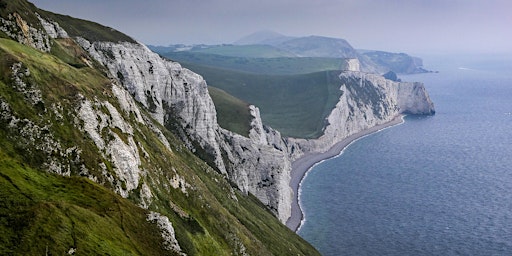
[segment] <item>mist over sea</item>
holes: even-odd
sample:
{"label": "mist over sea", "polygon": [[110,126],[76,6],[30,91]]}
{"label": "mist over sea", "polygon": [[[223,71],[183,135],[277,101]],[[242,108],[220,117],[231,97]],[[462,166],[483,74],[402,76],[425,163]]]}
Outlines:
{"label": "mist over sea", "polygon": [[436,73],[401,76],[402,80],[424,82],[436,107],[436,115],[427,117],[409,116],[405,118],[405,123],[365,137],[350,145],[341,156],[316,165],[302,182],[301,203],[306,219],[298,234],[314,245],[323,255],[512,255],[512,59],[496,56],[484,58],[464,57],[449,59],[448,57],[425,58],[426,68],[441,71]]}

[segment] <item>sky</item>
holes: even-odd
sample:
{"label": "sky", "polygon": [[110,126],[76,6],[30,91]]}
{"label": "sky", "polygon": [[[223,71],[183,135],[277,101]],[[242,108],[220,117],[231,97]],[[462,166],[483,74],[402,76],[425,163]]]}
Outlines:
{"label": "sky", "polygon": [[154,45],[185,44],[213,44],[232,43],[245,36],[261,30],[271,30],[289,36],[304,36],[315,35],[346,39],[355,48],[396,52],[441,54],[446,53],[512,53],[512,1],[506,0],[262,0],[121,0],[31,0],[39,8],[84,19],[95,21],[114,28],[131,36],[142,43]]}

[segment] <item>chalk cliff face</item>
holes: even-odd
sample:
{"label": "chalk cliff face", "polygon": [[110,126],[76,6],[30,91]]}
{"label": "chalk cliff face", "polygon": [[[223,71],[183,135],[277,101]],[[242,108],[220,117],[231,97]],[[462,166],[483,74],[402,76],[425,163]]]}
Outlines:
{"label": "chalk cliff face", "polygon": [[342,94],[336,106],[331,112],[327,119],[328,124],[325,129],[323,135],[319,138],[314,140],[294,139],[289,139],[292,143],[289,144],[294,146],[294,152],[290,155],[293,161],[305,153],[312,152],[322,152],[326,151],[335,144],[345,138],[351,135],[377,125],[383,124],[392,120],[400,114],[411,114],[430,115],[435,113],[434,106],[428,95],[423,84],[416,82],[394,82],[376,74],[372,74],[356,71],[344,71],[339,75]]}
{"label": "chalk cliff face", "polygon": [[269,128],[264,128],[257,107],[251,107],[251,112],[254,117],[251,127],[249,139],[221,128],[217,123],[215,107],[208,93],[206,82],[198,75],[182,67],[177,63],[163,59],[143,45],[134,43],[90,42],[80,37],[77,42],[98,61],[107,67],[112,77],[119,80],[132,95],[151,112],[154,118],[161,124],[178,133],[187,144],[190,150],[195,151],[206,161],[215,167],[237,185],[240,190],[246,193],[252,193],[266,205],[284,222],[290,216],[290,203],[292,192],[288,185],[290,177],[291,164],[286,152],[275,148],[267,139],[267,133],[276,134],[280,140],[279,133]]}
{"label": "chalk cliff face", "polygon": [[[122,105],[129,106],[127,113],[138,113],[135,103],[129,100],[130,95],[147,109],[157,122],[178,134],[188,148],[223,174],[245,193],[252,193],[275,213],[283,223],[290,217],[291,201],[293,194],[289,185],[292,161],[309,152],[326,151],[335,143],[355,133],[389,121],[401,113],[422,114],[433,114],[434,107],[421,83],[395,83],[378,75],[359,72],[359,63],[349,61],[347,71],[340,74],[340,89],[343,93],[336,106],[328,117],[324,135],[315,140],[284,138],[277,131],[263,125],[257,107],[251,106],[253,118],[249,138],[224,130],[217,123],[215,107],[207,91],[207,84],[201,76],[181,67],[178,63],[162,59],[142,44],[130,42],[91,41],[79,37],[74,40],[91,56],[108,70],[109,77],[115,81],[113,89]],[[115,117],[120,115],[113,106],[107,103],[84,100],[79,111],[85,130],[94,140],[96,146],[112,157],[112,162],[118,167],[116,175],[122,183],[111,182],[119,194],[127,198],[130,192],[142,186],[140,182],[143,172],[140,168],[140,147],[131,135],[134,129]],[[50,38],[68,37],[68,33],[56,22],[39,18],[46,33],[30,27],[12,35],[20,41],[45,51],[51,50]],[[125,141],[113,132],[111,141],[102,140],[100,134],[106,126],[116,126],[125,134],[129,135]],[[12,31],[6,28],[16,25],[23,28],[26,24],[15,16],[3,21],[3,31]],[[141,199],[151,202],[151,192],[142,193],[149,190],[141,189]],[[145,123],[140,113],[135,115],[140,122]],[[162,134],[161,139],[164,145],[170,144]],[[121,85],[129,93],[124,95],[124,90],[115,84]],[[102,113],[103,108],[108,109],[109,115]]]}
{"label": "chalk cliff face", "polygon": [[[10,200],[1,204],[28,212],[0,225],[14,233],[6,234],[13,250],[23,250],[14,237],[27,235],[34,221],[42,221],[45,225],[35,225],[38,238],[47,240],[27,239],[22,245],[41,244],[54,253],[87,251],[81,241],[88,239],[103,245],[104,236],[119,242],[107,248],[90,245],[95,250],[113,251],[130,247],[125,252],[139,254],[149,248],[158,252],[151,255],[207,255],[281,255],[285,252],[303,255],[317,255],[316,250],[286,228],[250,197],[241,193],[252,193],[283,222],[289,217],[292,192],[289,186],[291,164],[284,141],[278,132],[262,124],[258,108],[251,106],[252,121],[249,136],[245,137],[223,129],[217,123],[215,107],[208,93],[206,83],[201,76],[183,68],[177,63],[163,59],[138,42],[90,40],[112,32],[98,24],[80,27],[82,21],[62,16],[57,17],[78,26],[71,29],[50,18],[58,15],[41,12],[41,17],[33,11],[37,9],[23,0],[1,1],[0,5],[16,12],[6,15],[0,8],[0,72],[0,118],[0,141],[1,169],[2,197]],[[70,239],[47,246],[46,241],[62,234]],[[35,209],[36,220],[30,219],[30,224],[12,227],[12,223],[25,222]],[[59,225],[57,233],[42,228],[53,223]],[[86,38],[75,36],[91,26]],[[87,229],[98,219],[98,230]],[[63,180],[64,185],[53,186],[55,180]],[[99,232],[113,227],[117,233]],[[91,196],[86,200],[81,200],[84,193]],[[195,152],[203,161],[191,154],[189,150]],[[39,173],[24,176],[20,172]],[[96,211],[87,216],[89,207]],[[83,227],[89,232],[75,231]],[[241,190],[233,189],[232,183]],[[27,193],[38,195],[31,198]]]}
{"label": "chalk cliff face", "polygon": [[[379,75],[359,72],[357,63],[349,63],[350,69],[340,75],[340,88],[343,92],[338,103],[327,119],[328,123],[324,131],[324,135],[315,140],[284,138],[276,131],[263,125],[257,107],[251,107],[253,119],[249,138],[227,131],[217,124],[215,107],[207,91],[207,86],[202,77],[182,67],[177,63],[162,59],[143,45],[131,43],[90,42],[82,38],[77,41],[97,60],[109,69],[111,76],[118,79],[130,93],[150,111],[155,119],[163,125],[178,132],[191,150],[196,152],[238,186],[241,191],[253,194],[273,211],[283,223],[290,217],[290,207],[293,194],[289,185],[291,169],[291,162],[308,152],[322,152],[327,150],[337,142],[353,134],[377,125],[388,122],[400,114],[434,114],[434,108],[423,85],[419,83],[400,83],[387,80]],[[177,128],[174,121],[180,124]]]}

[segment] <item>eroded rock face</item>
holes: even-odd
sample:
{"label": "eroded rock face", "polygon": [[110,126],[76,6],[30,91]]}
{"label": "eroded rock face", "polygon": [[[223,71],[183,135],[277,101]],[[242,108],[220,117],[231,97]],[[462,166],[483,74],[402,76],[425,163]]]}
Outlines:
{"label": "eroded rock face", "polygon": [[[251,106],[250,110],[253,118],[248,138],[223,129],[217,123],[215,106],[208,93],[206,82],[202,77],[174,62],[163,59],[141,44],[122,42],[90,42],[82,38],[75,38],[78,44],[95,59],[106,67],[112,79],[117,80],[124,88],[118,87],[115,82],[111,90],[117,98],[123,111],[133,114],[139,123],[145,123],[158,134],[162,133],[139,112],[133,98],[144,106],[158,122],[177,133],[188,147],[216,168],[235,184],[243,192],[253,194],[273,211],[284,224],[290,215],[293,193],[290,187],[291,162],[309,152],[322,152],[327,150],[337,142],[355,133],[389,121],[401,113],[424,114],[433,114],[433,106],[422,84],[418,83],[398,83],[387,80],[380,76],[359,72],[359,62],[349,62],[348,71],[340,74],[340,89],[343,93],[336,106],[328,117],[324,135],[315,140],[283,138],[279,132],[263,125],[258,108]],[[126,197],[131,191],[139,186],[144,173],[139,167],[140,161],[138,147],[132,136],[133,128],[124,124],[120,115],[114,107],[106,103],[84,101],[79,110],[79,115],[84,124],[83,128],[94,141],[97,147],[106,155],[110,156],[120,183],[108,177],[118,193]],[[67,37],[67,33],[55,22],[41,20],[43,27],[47,32],[46,36],[54,38]],[[128,138],[121,138],[118,134],[112,133],[108,141],[100,135],[101,129],[107,127],[118,127]],[[151,190],[144,193],[144,202],[151,202]],[[169,143],[161,134],[162,143],[170,150]],[[101,106],[109,112],[108,118],[99,110]],[[2,21],[4,25],[17,25]],[[39,48],[48,51],[50,48]],[[46,38],[41,42],[48,42]]]}
{"label": "eroded rock face", "polygon": [[416,82],[396,82],[386,79],[380,75],[354,71],[345,71],[340,74],[340,89],[343,92],[336,106],[327,118],[328,124],[325,129],[323,135],[319,138],[314,140],[294,139],[290,139],[289,147],[293,146],[294,150],[291,156],[292,160],[297,159],[305,153],[312,152],[325,152],[335,144],[351,135],[362,131],[377,125],[383,124],[392,120],[400,114],[414,114],[429,115],[435,113],[434,106],[423,84]]}
{"label": "eroded rock face", "polygon": [[165,60],[142,45],[130,43],[92,42],[79,38],[78,43],[97,60],[107,67],[112,77],[117,78],[130,93],[149,110],[158,122],[177,131],[192,151],[200,151],[200,155],[239,187],[241,191],[253,194],[273,211],[283,223],[290,217],[290,206],[293,195],[289,185],[292,161],[309,152],[325,152],[337,142],[353,134],[390,121],[400,114],[433,114],[433,105],[421,83],[399,83],[388,80],[379,75],[358,72],[357,63],[350,63],[350,71],[343,72],[340,76],[340,88],[343,92],[338,103],[327,119],[328,123],[323,136],[315,140],[284,138],[276,131],[263,125],[257,107],[250,107],[253,118],[249,138],[238,135],[221,128],[217,123],[215,106],[208,93],[206,83],[202,77],[182,67],[177,63]]}
{"label": "eroded rock face", "polygon": [[51,49],[50,38],[46,32],[46,31],[38,29],[29,25],[18,13],[8,14],[7,20],[0,17],[0,30],[17,41],[21,43],[35,48],[48,53]]}
{"label": "eroded rock face", "polygon": [[285,146],[279,133],[263,125],[257,107],[251,107],[251,112],[254,117],[251,126],[249,138],[244,137],[221,128],[217,123],[215,106],[208,93],[207,86],[202,77],[182,67],[177,63],[165,60],[142,45],[130,43],[92,42],[79,38],[78,43],[109,70],[112,77],[118,79],[129,92],[152,113],[153,117],[163,125],[176,131],[192,151],[196,151],[206,160],[237,185],[240,190],[246,193],[252,193],[272,210],[284,223],[290,214],[290,205],[292,194],[289,185],[291,166]]}

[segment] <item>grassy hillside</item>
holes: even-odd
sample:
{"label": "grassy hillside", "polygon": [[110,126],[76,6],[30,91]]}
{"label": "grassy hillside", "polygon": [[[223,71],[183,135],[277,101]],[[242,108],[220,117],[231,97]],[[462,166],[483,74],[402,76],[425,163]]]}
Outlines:
{"label": "grassy hillside", "polygon": [[327,71],[296,75],[272,75],[254,74],[190,64],[182,64],[203,76],[209,85],[222,89],[232,95],[260,108],[263,122],[278,130],[285,136],[308,138],[313,138],[321,136],[325,118],[334,107],[342,93],[339,89],[340,81],[338,77],[339,71]]}
{"label": "grassy hillside", "polygon": [[342,64],[342,60],[338,58],[310,57],[289,57],[261,58],[235,57],[189,51],[177,52],[162,52],[162,49],[159,49],[159,54],[169,59],[182,63],[188,63],[246,72],[261,74],[283,75],[296,74],[301,74],[340,69]]}
{"label": "grassy hillside", "polygon": [[248,137],[250,128],[250,123],[253,118],[248,108],[248,104],[222,90],[211,86],[209,86],[208,89],[210,95],[215,105],[217,113],[217,121],[221,127],[239,134]]}
{"label": "grassy hillside", "polygon": [[158,255],[170,254],[162,246],[163,240],[159,233],[159,229],[156,224],[146,221],[149,212],[120,197],[109,190],[84,178],[74,177],[63,177],[32,168],[19,159],[9,156],[0,147],[0,233],[0,255],[64,255],[74,249],[78,255]]}
{"label": "grassy hillside", "polygon": [[[176,232],[176,237],[183,251],[189,255],[226,255],[247,253],[253,255],[317,255],[315,249],[283,225],[253,197],[244,195],[233,189],[225,179],[196,157],[172,134],[156,123],[151,124],[160,128],[171,145],[170,151],[164,146],[155,132],[144,124],[136,121],[132,114],[123,111],[112,92],[112,82],[100,68],[87,66],[82,52],[73,50],[76,45],[68,41],[52,41],[57,46],[50,55],[7,39],[0,39],[0,205],[0,230],[3,234],[0,243],[0,254],[34,255],[43,254],[64,255],[73,247],[79,254],[142,255],[163,255],[161,237],[156,224],[146,221],[148,211],[134,205],[146,202],[149,210],[159,212],[168,217]],[[76,112],[85,98],[94,102],[109,102],[133,128],[133,134],[123,133],[119,128],[111,126],[100,132],[102,137],[107,143],[116,135],[125,141],[133,137],[141,156],[140,168],[145,171],[139,187],[131,192],[127,201],[110,192],[117,178],[110,155],[98,149],[93,141],[83,130]],[[147,185],[152,193],[151,201],[141,198],[142,183]],[[70,177],[58,176],[44,172],[59,169],[69,173]],[[97,108],[108,116],[111,111],[100,104]],[[87,177],[94,177],[102,186],[92,183]],[[177,187],[171,186],[173,180],[182,180]],[[19,68],[20,72],[14,73],[14,67]]]}

